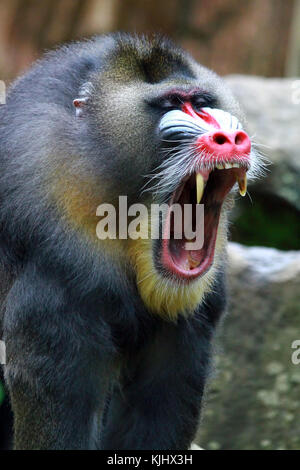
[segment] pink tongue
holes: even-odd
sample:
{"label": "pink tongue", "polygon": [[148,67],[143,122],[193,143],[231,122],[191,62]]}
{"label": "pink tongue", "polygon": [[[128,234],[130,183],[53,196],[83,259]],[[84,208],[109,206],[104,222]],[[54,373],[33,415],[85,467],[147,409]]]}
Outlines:
{"label": "pink tongue", "polygon": [[176,264],[180,266],[186,270],[190,270],[194,268],[199,266],[202,260],[205,255],[205,247],[200,250],[188,250],[188,251],[184,249],[186,240],[177,240],[173,239],[170,243],[171,255]]}
{"label": "pink tongue", "polygon": [[205,221],[205,230],[206,236],[204,241],[204,245],[201,249],[197,250],[185,250],[185,245],[188,240],[182,239],[174,239],[170,240],[170,253],[175,263],[179,266],[188,271],[196,268],[205,261],[205,258],[209,259],[210,257],[209,241],[207,237],[215,237],[215,234],[217,225],[216,220],[214,214],[206,214]]}
{"label": "pink tongue", "polygon": [[200,250],[190,250],[188,251],[184,250],[184,246],[185,242],[181,240],[172,240],[171,245],[172,243],[171,255],[175,263],[183,269],[187,271],[193,270],[199,266],[203,261],[207,251],[205,247]]}

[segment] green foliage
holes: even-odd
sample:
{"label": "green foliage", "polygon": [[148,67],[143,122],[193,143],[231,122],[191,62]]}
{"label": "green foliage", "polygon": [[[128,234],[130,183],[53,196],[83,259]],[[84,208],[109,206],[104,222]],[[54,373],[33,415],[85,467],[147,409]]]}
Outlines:
{"label": "green foliage", "polygon": [[260,246],[272,247],[283,250],[300,250],[300,214],[298,210],[280,198],[275,197],[270,195],[257,193],[252,196],[253,200],[252,204],[246,200],[238,203],[234,221],[232,228],[232,240],[250,246]]}

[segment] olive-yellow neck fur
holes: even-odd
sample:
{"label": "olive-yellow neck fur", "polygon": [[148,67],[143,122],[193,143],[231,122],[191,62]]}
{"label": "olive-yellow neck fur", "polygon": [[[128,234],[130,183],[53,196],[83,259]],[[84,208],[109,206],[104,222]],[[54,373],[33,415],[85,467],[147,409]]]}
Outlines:
{"label": "olive-yellow neck fur", "polygon": [[227,218],[224,209],[221,214],[216,244],[214,261],[209,271],[199,278],[187,283],[168,278],[159,273],[154,264],[153,255],[153,242],[148,231],[152,221],[143,220],[140,225],[141,238],[136,240],[130,239],[125,240],[115,239],[98,240],[96,233],[96,228],[100,218],[96,216],[96,210],[99,204],[106,202],[104,194],[93,179],[79,179],[66,172],[59,172],[64,176],[60,177],[56,176],[53,191],[54,198],[67,223],[77,231],[80,237],[84,237],[87,243],[99,249],[105,250],[111,255],[131,266],[135,274],[138,291],[144,303],[149,311],[166,319],[174,321],[180,314],[185,315],[192,313],[210,291],[221,259],[226,247],[226,235]]}

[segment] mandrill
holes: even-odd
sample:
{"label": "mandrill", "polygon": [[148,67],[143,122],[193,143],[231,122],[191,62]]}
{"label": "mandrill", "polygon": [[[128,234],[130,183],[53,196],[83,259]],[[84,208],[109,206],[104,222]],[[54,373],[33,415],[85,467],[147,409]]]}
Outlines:
{"label": "mandrill", "polygon": [[[14,448],[19,449],[189,449],[197,428],[205,384],[210,368],[211,344],[216,326],[226,306],[225,288],[227,217],[236,189],[245,196],[248,176],[258,175],[261,160],[243,127],[243,119],[238,105],[222,80],[168,40],[157,37],[150,39],[123,34],[112,34],[68,45],[47,54],[9,88],[6,104],[0,107],[0,256],[3,272],[8,279],[2,304],[1,338],[6,344],[6,363],[4,373],[14,415]],[[99,223],[104,222],[106,213],[97,209],[105,204],[115,208],[120,217],[119,196],[126,197],[128,209],[134,204],[148,208],[155,204],[163,204],[168,208],[150,221],[157,227],[158,237],[148,237],[146,219],[140,216],[136,236],[122,235],[117,217],[114,237],[107,226],[106,236],[97,236]],[[175,236],[175,230],[184,226],[188,205],[193,236]],[[193,243],[198,231],[203,231],[202,243],[195,249]],[[197,207],[203,207],[202,223],[196,224]],[[174,205],[183,211],[175,221]]]}

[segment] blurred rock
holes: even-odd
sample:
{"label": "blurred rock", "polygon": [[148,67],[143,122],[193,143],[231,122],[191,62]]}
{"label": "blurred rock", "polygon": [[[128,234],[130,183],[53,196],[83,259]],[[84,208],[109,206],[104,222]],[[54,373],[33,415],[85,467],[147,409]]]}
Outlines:
{"label": "blurred rock", "polygon": [[229,282],[230,294],[229,313],[219,331],[219,339],[217,343],[216,377],[212,377],[199,434],[195,442],[205,449],[300,449],[300,408],[299,404],[300,386],[300,365],[293,365],[291,358],[294,351],[291,346],[294,340],[300,340],[300,252],[282,252],[271,248],[255,247],[248,248],[232,243],[229,248]]}
{"label": "blurred rock", "polygon": [[274,79],[251,76],[233,75],[225,78],[228,84],[238,99],[247,117],[249,132],[256,142],[263,145],[260,149],[273,164],[269,168],[268,177],[259,181],[255,185],[262,191],[274,193],[288,201],[300,210],[300,134],[299,130],[300,120],[300,79]]}

